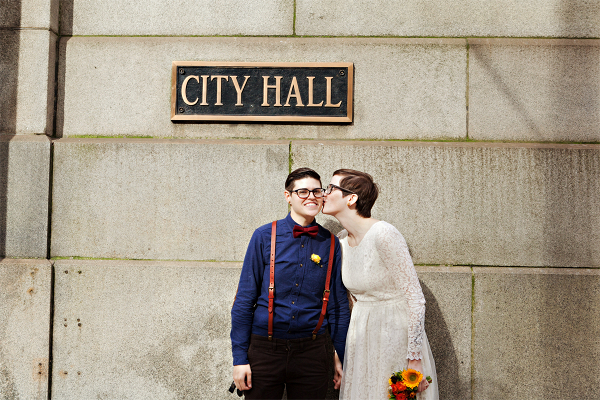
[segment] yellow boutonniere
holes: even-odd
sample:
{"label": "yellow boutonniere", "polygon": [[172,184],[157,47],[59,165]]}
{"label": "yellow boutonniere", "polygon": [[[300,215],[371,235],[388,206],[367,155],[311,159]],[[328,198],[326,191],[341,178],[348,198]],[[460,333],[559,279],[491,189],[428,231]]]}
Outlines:
{"label": "yellow boutonniere", "polygon": [[311,256],[311,260],[317,264],[319,264],[321,260],[321,257],[320,256],[316,254],[312,254]]}

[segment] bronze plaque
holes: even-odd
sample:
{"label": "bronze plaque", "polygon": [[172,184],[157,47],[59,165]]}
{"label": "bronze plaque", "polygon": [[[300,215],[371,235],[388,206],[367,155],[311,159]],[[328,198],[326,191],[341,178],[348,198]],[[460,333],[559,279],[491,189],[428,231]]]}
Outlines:
{"label": "bronze plaque", "polygon": [[305,122],[352,123],[353,75],[353,63],[254,63],[173,61],[172,67],[171,121],[230,121]]}

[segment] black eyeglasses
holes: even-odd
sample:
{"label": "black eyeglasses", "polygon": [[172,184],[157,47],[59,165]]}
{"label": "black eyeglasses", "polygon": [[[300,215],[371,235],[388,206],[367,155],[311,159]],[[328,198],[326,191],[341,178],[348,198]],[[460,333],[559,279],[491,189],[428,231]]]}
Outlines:
{"label": "black eyeglasses", "polygon": [[328,195],[334,190],[332,189],[336,189],[352,194],[356,194],[355,192],[348,190],[333,184],[329,184],[326,190],[325,189],[325,194]]}
{"label": "black eyeglasses", "polygon": [[296,193],[299,198],[302,199],[307,199],[310,195],[310,193],[313,193],[314,197],[317,198],[321,198],[324,196],[325,190],[321,188],[317,188],[312,190],[309,190],[305,188],[289,191],[291,193]]}

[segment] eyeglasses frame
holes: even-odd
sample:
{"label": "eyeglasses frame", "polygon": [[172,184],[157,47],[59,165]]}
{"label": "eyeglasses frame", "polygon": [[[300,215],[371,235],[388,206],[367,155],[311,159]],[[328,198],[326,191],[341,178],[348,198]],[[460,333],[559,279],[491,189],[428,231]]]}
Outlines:
{"label": "eyeglasses frame", "polygon": [[[324,198],[326,189],[322,188],[317,188],[310,190],[306,188],[301,188],[295,190],[287,191],[291,194],[296,193],[296,194],[300,199],[304,200],[309,198],[312,192],[314,198],[316,199],[320,199]],[[305,197],[301,197],[298,192],[298,191],[302,190],[306,190],[310,193]],[[316,190],[320,190],[322,191],[322,195],[321,197],[317,197],[314,191]]]}
{"label": "eyeglasses frame", "polygon": [[[325,189],[325,194],[328,195],[332,193],[333,191],[333,189],[337,189],[341,191],[346,192],[352,194],[356,194],[356,193],[352,191],[341,187],[334,184],[330,184],[329,183],[328,188]],[[332,189],[331,189],[328,194],[327,192],[330,186]]]}

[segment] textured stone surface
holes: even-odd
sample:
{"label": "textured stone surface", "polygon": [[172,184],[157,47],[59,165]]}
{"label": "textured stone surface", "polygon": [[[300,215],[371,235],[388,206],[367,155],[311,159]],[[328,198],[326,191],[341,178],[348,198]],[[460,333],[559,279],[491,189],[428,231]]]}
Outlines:
{"label": "textured stone surface", "polygon": [[329,2],[305,0],[297,0],[296,19],[296,33],[300,35],[350,35],[369,36],[373,35],[459,37],[471,36],[544,37],[600,37],[600,16],[598,3],[594,1],[531,0],[526,2],[517,2],[513,0],[496,0],[485,2],[474,0],[460,0],[446,1],[440,0],[378,1],[359,0],[342,2]]}
{"label": "textured stone surface", "polygon": [[417,266],[416,268],[426,300],[425,330],[432,350],[436,366],[440,399],[471,400],[471,315],[472,299],[471,295],[472,281],[471,269],[467,267],[447,267]]}
{"label": "textured stone surface", "polygon": [[600,40],[543,40],[469,39],[469,138],[481,140],[573,141],[600,142]]}
{"label": "textured stone surface", "polygon": [[232,399],[227,389],[231,383],[232,363],[230,338],[230,311],[239,278],[241,263],[218,263],[78,260],[56,260],[52,393],[52,397],[65,400],[98,399],[119,400]]}
{"label": "textured stone surface", "polygon": [[48,378],[50,330],[51,264],[46,260],[2,259],[0,263],[0,400],[44,400],[48,398]]}
{"label": "textured stone surface", "polygon": [[156,140],[146,139],[62,139],[54,142],[52,239],[51,252],[53,256],[78,256],[112,258],[202,260],[242,260],[254,229],[275,219],[282,218],[287,214],[287,204],[282,193],[289,166],[289,142],[249,141]]}
{"label": "textured stone surface", "polygon": [[[459,39],[393,39],[257,38],[118,38],[75,37],[61,43],[62,68],[59,72],[59,94],[57,116],[58,136],[89,135],[118,136],[145,135],[160,137],[238,138],[243,137],[278,139],[283,138],[394,138],[457,138],[466,136],[466,41]],[[354,94],[354,123],[349,125],[309,124],[249,124],[171,123],[170,116],[171,62],[178,60],[290,62],[353,62],[355,67]]]}
{"label": "textured stone surface", "polygon": [[[97,398],[114,399],[228,399],[230,395],[224,390],[230,382],[231,362],[229,334],[230,324],[229,312],[239,277],[241,263],[176,262],[97,260],[56,260],[56,269],[53,357],[53,396],[63,399]],[[426,329],[435,356],[440,381],[442,398],[470,399],[470,357],[471,271],[464,267],[417,267],[427,301]],[[214,287],[219,287],[219,296],[214,296]]]}
{"label": "textured stone surface", "polygon": [[[599,267],[600,261],[600,145],[590,145],[474,143],[392,142],[340,142],[294,141],[292,145],[293,168],[303,165],[314,166],[326,183],[335,169],[352,168],[371,173],[381,188],[380,197],[374,207],[373,216],[394,224],[405,237],[416,263],[466,265]],[[335,223],[328,221],[324,223],[334,231],[340,230]]]}
{"label": "textured stone surface", "polygon": [[[474,399],[600,399],[600,300],[600,270],[494,268],[474,268],[475,283],[474,290],[475,305],[474,314]],[[569,389],[565,391],[564,382],[557,382],[557,376],[564,376],[568,371],[568,383]],[[516,370],[530,379],[519,379],[518,384],[513,384]]]}
{"label": "textured stone surface", "polygon": [[86,35],[291,35],[293,32],[294,0],[257,0],[253,1],[231,0],[223,0],[219,1],[203,0],[188,2],[181,0],[166,1],[156,0],[143,1],[135,0],[122,0],[112,1],[108,4],[90,1],[76,0],[62,1],[61,18],[61,34]]}
{"label": "textured stone surface", "polygon": [[50,140],[45,136],[18,136],[0,135],[0,256],[32,258],[39,257],[44,259],[47,255],[48,206],[49,194]]}
{"label": "textured stone surface", "polygon": [[20,27],[21,17],[21,6],[20,1],[11,1],[3,0],[0,4],[0,27],[5,28]]}
{"label": "textured stone surface", "polygon": [[58,27],[58,12],[59,0],[2,0],[0,3],[0,28],[39,28],[54,31],[56,34]]}
{"label": "textured stone surface", "polygon": [[50,31],[38,30],[0,30],[0,73],[2,77],[0,81],[0,134],[48,134],[52,133],[54,106],[56,35]]}

